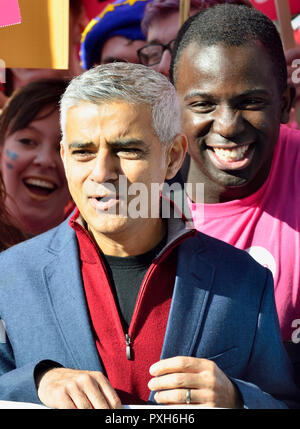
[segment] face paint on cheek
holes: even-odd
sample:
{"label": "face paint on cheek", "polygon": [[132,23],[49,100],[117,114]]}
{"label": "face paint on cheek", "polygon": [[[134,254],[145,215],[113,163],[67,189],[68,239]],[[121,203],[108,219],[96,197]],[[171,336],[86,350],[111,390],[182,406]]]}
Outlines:
{"label": "face paint on cheek", "polygon": [[8,162],[6,160],[5,162],[5,166],[9,169],[14,169],[14,166]]}
{"label": "face paint on cheek", "polygon": [[9,158],[13,161],[16,161],[18,159],[19,155],[9,150],[6,150],[6,153]]}

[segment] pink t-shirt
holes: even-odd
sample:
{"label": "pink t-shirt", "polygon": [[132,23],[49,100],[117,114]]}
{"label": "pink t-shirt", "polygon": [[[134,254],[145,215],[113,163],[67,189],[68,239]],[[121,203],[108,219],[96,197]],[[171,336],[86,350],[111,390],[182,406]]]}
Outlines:
{"label": "pink t-shirt", "polygon": [[271,270],[274,278],[276,303],[282,334],[284,341],[300,342],[300,199],[300,131],[292,129],[286,126],[281,126],[280,135],[275,151],[270,173],[266,182],[257,192],[243,199],[217,204],[200,204],[192,203],[189,199],[189,205],[196,228],[206,234],[220,239],[248,252],[257,261]]}

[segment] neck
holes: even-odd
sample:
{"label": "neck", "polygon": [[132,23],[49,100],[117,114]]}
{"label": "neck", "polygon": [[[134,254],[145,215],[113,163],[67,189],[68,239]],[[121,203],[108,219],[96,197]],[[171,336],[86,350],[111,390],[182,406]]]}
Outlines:
{"label": "neck", "polygon": [[94,231],[89,228],[88,229],[98,246],[105,255],[123,257],[141,255],[153,249],[163,238],[167,228],[161,218],[156,219],[148,219],[145,224],[145,219],[142,219],[141,225],[132,227],[120,232],[105,234]]}
{"label": "neck", "polygon": [[[197,203],[214,204],[221,203],[244,198],[256,192],[266,181],[271,168],[272,160],[261,168],[260,173],[255,178],[255,179],[241,186],[223,186],[213,181],[208,179],[206,175],[201,171],[192,158],[191,160],[187,178],[187,182],[193,184],[200,183],[204,183],[204,201],[198,201],[196,194],[188,195],[191,200]],[[196,189],[193,185],[192,190]]]}

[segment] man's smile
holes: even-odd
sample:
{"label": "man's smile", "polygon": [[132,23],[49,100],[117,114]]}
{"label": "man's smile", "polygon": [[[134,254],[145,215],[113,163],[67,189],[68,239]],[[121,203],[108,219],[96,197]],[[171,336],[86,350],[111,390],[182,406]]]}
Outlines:
{"label": "man's smile", "polygon": [[241,145],[231,144],[220,146],[211,146],[206,145],[207,153],[212,164],[217,168],[223,170],[240,170],[245,168],[249,165],[252,160],[255,150],[255,145],[251,143]]}

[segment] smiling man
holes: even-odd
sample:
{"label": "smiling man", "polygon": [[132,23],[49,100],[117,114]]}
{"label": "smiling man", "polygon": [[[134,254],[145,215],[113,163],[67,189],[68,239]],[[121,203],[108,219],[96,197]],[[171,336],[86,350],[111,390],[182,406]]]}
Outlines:
{"label": "smiling man", "polygon": [[197,229],[247,251],[259,262],[271,270],[274,278],[276,303],[282,335],[300,379],[299,327],[300,321],[300,273],[299,256],[300,194],[298,188],[300,181],[300,133],[283,125],[289,121],[289,113],[295,92],[287,84],[287,70],[280,37],[273,23],[264,15],[252,8],[232,5],[220,5],[201,13],[187,21],[179,34],[173,53],[171,68],[171,78],[174,82],[181,101],[183,117],[183,129],[188,136],[190,161],[187,181],[192,183],[203,182],[205,189],[204,205],[195,195],[189,194],[189,206]]}
{"label": "smiling man", "polygon": [[[172,178],[181,166],[186,152],[186,137],[181,133],[180,110],[175,88],[163,75],[141,65],[116,63],[94,68],[71,81],[61,101],[62,157],[71,194],[77,206],[72,216],[58,227],[45,234],[2,253],[0,257],[0,314],[8,336],[0,345],[0,399],[42,403],[53,408],[118,408],[125,404],[201,404],[206,407],[237,408],[275,408],[298,407],[300,395],[293,382],[292,368],[281,341],[273,294],[273,284],[270,271],[258,264],[246,253],[187,227],[186,218],[175,216],[176,209],[174,205],[169,216],[151,216],[151,209],[159,202],[162,212],[167,199],[153,194],[152,185]],[[137,216],[131,208],[138,187],[147,191],[139,204],[150,208],[146,216]]]}

